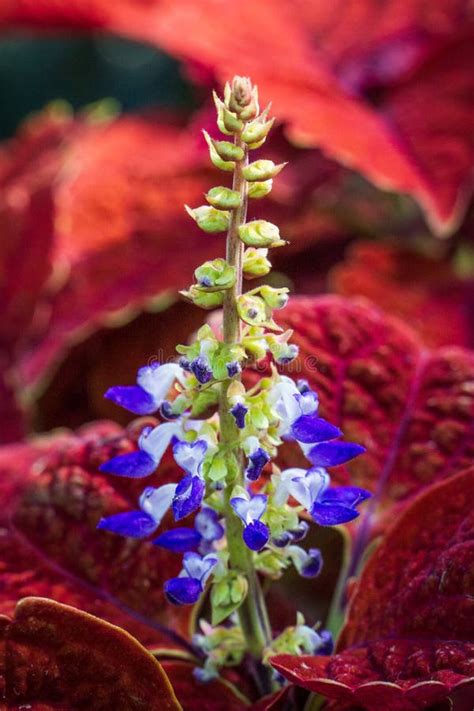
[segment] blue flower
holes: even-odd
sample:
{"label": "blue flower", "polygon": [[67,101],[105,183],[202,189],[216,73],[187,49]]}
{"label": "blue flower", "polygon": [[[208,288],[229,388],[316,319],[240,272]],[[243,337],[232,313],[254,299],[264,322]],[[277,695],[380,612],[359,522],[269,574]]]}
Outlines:
{"label": "blue flower", "polygon": [[283,505],[290,495],[307,510],[315,521],[320,525],[337,525],[351,521],[358,516],[357,505],[372,495],[367,491],[358,487],[339,487],[329,488],[330,479],[326,471],[322,468],[314,467],[307,471],[297,468],[289,469],[281,473],[274,497],[274,504]]}
{"label": "blue flower", "polygon": [[299,442],[305,454],[314,466],[333,466],[347,462],[365,451],[364,447],[355,443],[334,441],[343,434],[341,430],[322,418],[316,416],[318,405],[318,399],[316,393],[312,391],[306,381],[298,381],[298,385],[283,375],[272,390],[271,401],[280,420],[279,436],[293,439]]}
{"label": "blue flower", "polygon": [[256,551],[261,550],[267,543],[270,535],[268,527],[259,520],[266,510],[267,500],[267,496],[260,494],[251,497],[248,492],[244,492],[243,496],[230,499],[230,504],[244,524],[243,539],[249,549]]}
{"label": "blue flower", "polygon": [[155,428],[145,427],[138,440],[138,451],[114,457],[103,464],[99,467],[100,471],[124,477],[139,478],[148,476],[154,472],[159,465],[163,456],[173,437],[182,432],[181,424],[177,422],[162,423]]}
{"label": "blue flower", "polygon": [[168,600],[175,605],[194,604],[199,598],[204,589],[207,581],[218,561],[217,556],[211,553],[201,557],[198,553],[188,552],[183,556],[183,569],[178,577],[168,580],[164,586],[164,591]]}
{"label": "blue flower", "polygon": [[340,441],[333,441],[331,442],[324,442],[314,445],[302,447],[306,455],[314,466],[327,467],[334,466],[348,462],[366,451],[364,447],[356,443]]}
{"label": "blue flower", "polygon": [[194,375],[200,384],[205,384],[210,381],[213,377],[213,373],[208,359],[206,356],[201,355],[196,358],[190,363],[190,370]]}
{"label": "blue flower", "polygon": [[104,396],[120,406],[138,415],[146,415],[156,412],[166,397],[175,380],[185,384],[185,377],[182,369],[177,363],[168,363],[161,366],[158,362],[138,369],[137,378],[137,385],[131,386],[116,386],[107,390]]}
{"label": "blue flower", "polygon": [[172,504],[174,516],[177,521],[185,517],[199,508],[201,504],[205,491],[205,483],[201,475],[201,469],[208,447],[207,442],[203,439],[199,439],[192,443],[178,440],[173,447],[173,453],[176,463],[186,471],[186,475],[177,486],[175,497]]}
{"label": "blue flower", "polygon": [[226,364],[226,368],[229,379],[230,378],[234,377],[241,372],[242,369],[239,362],[237,361],[231,361]]}
{"label": "blue flower", "polygon": [[246,439],[244,443],[244,450],[248,457],[248,463],[245,472],[246,478],[251,481],[256,481],[262,473],[264,467],[270,460],[270,456],[267,451],[260,447],[258,437],[252,436]]}
{"label": "blue flower", "polygon": [[362,488],[349,486],[341,486],[332,488],[325,490],[319,498],[313,502],[310,513],[314,520],[321,525],[335,525],[345,523],[352,520],[360,514],[355,507],[371,496],[370,492]]}
{"label": "blue flower", "polygon": [[241,429],[245,428],[245,419],[248,409],[243,403],[237,402],[230,410],[230,412],[233,416],[235,420],[237,427]]}
{"label": "blue flower", "polygon": [[176,484],[166,484],[158,488],[147,487],[140,496],[139,503],[141,509],[117,514],[101,519],[96,527],[121,535],[134,538],[144,538],[154,532],[159,526],[164,516],[171,505],[176,489]]}
{"label": "blue flower", "polygon": [[299,546],[291,545],[288,549],[289,556],[298,572],[302,577],[311,578],[317,577],[322,569],[323,561],[320,549],[311,548],[307,552]]}
{"label": "blue flower", "polygon": [[217,513],[211,509],[206,507],[201,510],[196,516],[194,523],[194,528],[188,527],[180,527],[172,529],[163,533],[153,541],[154,544],[174,552],[186,552],[198,548],[203,552],[208,552],[213,542],[223,537],[224,533],[224,528],[219,522],[219,517]]}
{"label": "blue flower", "polygon": [[153,544],[174,552],[186,552],[197,548],[201,542],[201,534],[193,528],[189,527],[178,527],[164,532],[157,538],[153,542]]}
{"label": "blue flower", "polygon": [[225,532],[223,527],[219,522],[219,516],[216,511],[208,507],[203,507],[199,513],[195,516],[195,528],[200,534],[203,540],[209,543],[219,540],[223,537]]}

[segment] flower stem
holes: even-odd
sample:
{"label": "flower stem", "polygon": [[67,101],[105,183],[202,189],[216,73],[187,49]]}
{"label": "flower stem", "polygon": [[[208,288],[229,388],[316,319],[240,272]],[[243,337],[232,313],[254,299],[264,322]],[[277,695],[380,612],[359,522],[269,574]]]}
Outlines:
{"label": "flower stem", "polygon": [[[229,411],[230,407],[227,397],[228,381],[224,381],[221,388],[220,405],[219,410],[221,426],[221,440],[236,457],[240,464],[240,472],[236,481],[229,482],[226,493],[226,522],[227,540],[231,567],[246,576],[248,584],[248,593],[238,611],[240,623],[249,654],[260,662],[264,650],[271,640],[271,632],[266,607],[258,577],[253,565],[252,553],[242,540],[242,524],[230,506],[229,501],[233,487],[237,484],[243,485],[243,452],[234,444],[238,438],[238,432],[234,419]],[[248,148],[238,135],[234,143],[243,149],[245,154],[242,160],[236,162],[233,179],[233,189],[240,193],[242,204],[232,212],[227,238],[226,258],[228,263],[236,268],[236,281],[234,286],[226,291],[223,309],[223,323],[224,341],[230,345],[240,342],[241,332],[240,321],[237,310],[237,298],[242,292],[242,272],[243,244],[239,238],[238,227],[245,223],[247,208],[247,183],[241,171],[248,161]]]}

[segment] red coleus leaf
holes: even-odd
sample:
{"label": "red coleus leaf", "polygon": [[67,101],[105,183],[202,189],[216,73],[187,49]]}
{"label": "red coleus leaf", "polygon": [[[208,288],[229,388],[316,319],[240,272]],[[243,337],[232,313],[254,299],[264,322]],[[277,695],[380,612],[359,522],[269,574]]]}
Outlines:
{"label": "red coleus leaf", "polygon": [[474,282],[463,281],[455,276],[449,264],[431,258],[394,244],[378,244],[371,242],[361,242],[353,245],[347,259],[332,271],[330,282],[334,291],[344,296],[365,296],[389,313],[401,318],[418,332],[428,346],[460,345],[471,346],[473,329],[472,316],[472,304],[474,300]]}
{"label": "red coleus leaf", "polygon": [[424,708],[446,697],[452,689],[465,686],[470,689],[474,676],[474,518],[471,499],[474,482],[474,467],[446,481],[433,485],[408,507],[387,533],[382,543],[372,556],[359,579],[349,607],[348,619],[338,644],[339,653],[332,657],[295,657],[284,655],[272,659],[272,664],[291,681],[328,697],[352,702],[370,710],[407,711]]}
{"label": "red coleus leaf", "polygon": [[160,665],[135,639],[119,628],[74,608],[49,600],[31,597],[23,600],[16,606],[13,620],[1,618],[0,682],[4,709],[31,708],[40,709],[67,708],[114,709],[125,711],[144,709],[157,711],[180,709],[172,688]]}
{"label": "red coleus leaf", "polygon": [[[281,326],[295,330],[293,340],[300,346],[300,355],[290,368],[290,375],[306,378],[319,394],[321,402],[321,414],[343,431],[347,439],[365,445],[368,451],[348,466],[331,469],[334,483],[361,486],[375,494],[373,500],[365,504],[365,533],[381,522],[380,517],[394,506],[402,507],[414,495],[434,481],[447,478],[472,461],[474,418],[474,353],[451,346],[431,351],[425,348],[415,333],[399,321],[386,315],[368,302],[331,297],[295,297],[277,319]],[[291,449],[291,465],[295,466],[296,449]]]}
{"label": "red coleus leaf", "polygon": [[[0,596],[0,613],[12,614],[16,600],[29,595],[48,597],[77,607],[122,627],[143,643],[157,647],[187,647],[189,608],[173,608],[165,600],[162,588],[164,580],[177,574],[181,566],[179,557],[143,541],[127,539],[95,529],[100,517],[135,508],[144,484],[98,473],[98,465],[116,454],[133,450],[143,420],[131,425],[131,435],[112,423],[97,423],[83,428],[76,434],[59,434],[33,444],[4,447],[0,451],[2,500],[5,504],[1,515],[2,533],[0,540],[0,574],[2,581]],[[147,484],[177,480],[180,476],[174,465],[165,464],[156,475],[147,480]]]}
{"label": "red coleus leaf", "polygon": [[338,160],[361,171],[381,187],[409,193],[420,202],[434,228],[443,231],[452,230],[461,217],[472,186],[472,113],[473,77],[470,68],[474,49],[472,19],[467,0],[428,6],[420,0],[402,4],[392,0],[381,5],[373,0],[349,3],[343,12],[322,0],[315,2],[279,0],[243,1],[237,5],[216,0],[153,1],[145,5],[129,1],[111,5],[103,0],[77,0],[66,8],[56,2],[17,0],[4,9],[4,25],[20,24],[101,27],[156,44],[186,60],[218,75],[221,81],[236,73],[249,75],[259,84],[264,100],[272,100],[277,115],[287,121],[290,135],[300,143],[319,147]]}

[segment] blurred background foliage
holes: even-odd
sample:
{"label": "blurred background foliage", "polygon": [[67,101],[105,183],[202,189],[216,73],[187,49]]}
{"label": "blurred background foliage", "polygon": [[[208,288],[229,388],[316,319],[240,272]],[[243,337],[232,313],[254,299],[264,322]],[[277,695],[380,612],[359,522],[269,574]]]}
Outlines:
{"label": "blurred background foliage", "polygon": [[43,37],[33,36],[23,31],[17,31],[12,35],[0,38],[0,138],[7,138],[13,135],[18,125],[29,113],[39,111],[48,103],[63,99],[76,109],[107,98],[114,100],[124,113],[148,107],[174,109],[190,112],[197,106],[198,99],[191,83],[185,80],[179,64],[175,59],[148,45],[107,34],[98,36],[87,34],[76,36],[66,34]]}

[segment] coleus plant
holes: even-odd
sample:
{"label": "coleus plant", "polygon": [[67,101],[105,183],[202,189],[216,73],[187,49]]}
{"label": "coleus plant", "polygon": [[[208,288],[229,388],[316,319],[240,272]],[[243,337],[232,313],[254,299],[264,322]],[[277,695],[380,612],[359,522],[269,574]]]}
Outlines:
{"label": "coleus plant", "polygon": [[[223,457],[217,457],[214,479],[205,457],[220,454],[219,420],[212,410],[219,407],[223,387],[213,370],[236,389],[235,352],[216,360],[218,349],[227,345],[205,326],[204,338],[182,349],[183,362],[146,366],[137,385],[112,389],[108,397],[146,416],[131,425],[127,433],[111,423],[91,425],[74,436],[60,433],[34,451],[36,444],[0,449],[2,498],[10,503],[1,514],[2,611],[13,619],[2,619],[4,695],[10,709],[31,702],[123,709],[141,708],[246,709],[266,687],[282,680],[258,662],[263,658],[294,684],[334,699],[329,708],[413,711],[459,691],[469,701],[467,682],[472,678],[472,518],[469,497],[473,474],[460,471],[473,459],[472,441],[474,361],[470,352],[451,347],[429,351],[411,330],[366,303],[330,297],[294,299],[277,320],[293,332],[293,345],[270,323],[245,325],[242,330],[263,328],[256,353],[284,361],[299,354],[292,364],[309,382],[291,390],[291,381],[265,365],[263,390],[271,396],[268,402],[254,391],[262,362],[248,357],[249,370],[225,412],[236,434]],[[325,476],[308,518],[300,503],[308,507],[314,472],[307,478],[304,452],[328,449],[315,442],[302,442],[302,433],[312,426],[327,428],[313,412],[296,412],[295,404],[314,409],[313,389],[320,391],[322,413],[353,439],[367,446],[367,454],[332,471],[333,490],[355,485],[375,494],[363,509],[362,523],[345,506],[355,559],[401,509],[403,517],[391,527],[357,583],[336,655],[328,656],[329,635],[301,619],[285,631],[269,610],[276,632],[262,655],[246,654],[242,629],[232,621],[246,610],[245,586],[253,568],[226,567],[223,530],[232,519],[238,548],[264,578],[274,579],[282,571],[272,561],[304,567],[297,540],[310,520],[328,514]],[[248,427],[267,432],[260,424],[270,411],[276,410],[274,439],[294,439],[271,467],[268,462],[259,477],[234,493],[219,474]],[[228,277],[221,259],[199,272],[189,298],[217,297]],[[288,686],[257,703],[255,709],[303,708],[305,699]],[[209,556],[219,558],[206,585],[216,616],[196,605],[166,603],[163,587],[174,602],[201,594]],[[282,478],[292,496],[280,529],[271,506],[283,471],[296,468],[296,474]],[[126,525],[150,534],[137,538],[96,532],[98,520]],[[158,528],[157,516],[176,486],[176,467],[184,465],[184,485]],[[199,552],[180,576],[181,558],[169,550],[191,545]],[[160,659],[175,693],[148,652],[104,620],[124,628]],[[196,503],[204,482],[207,495],[186,520],[173,521],[174,513]],[[186,638],[190,615],[208,620],[190,643]],[[249,479],[261,463],[249,448],[242,457]],[[155,472],[159,451],[142,444],[155,432],[154,441],[170,444]],[[141,473],[151,470],[143,496],[143,477],[122,476],[131,464]],[[267,535],[271,536],[263,551],[251,551],[242,538],[253,544]],[[252,513],[244,528],[231,503]],[[25,600],[15,607],[15,600],[34,593],[59,601]],[[315,551],[306,560],[316,573],[322,559]],[[184,403],[190,383],[201,396]],[[206,278],[220,281],[217,291],[198,281]],[[230,498],[226,513],[219,508],[227,490]],[[260,689],[248,683],[257,670]],[[120,476],[108,475],[119,459]],[[163,423],[145,413],[156,409]],[[203,339],[217,346],[201,350]],[[24,477],[30,462],[35,461],[30,477]],[[218,678],[202,683],[198,680],[220,673]],[[259,300],[273,292],[251,294]],[[307,701],[318,709],[321,698]],[[266,511],[257,518],[265,496]]]}
{"label": "coleus plant", "polygon": [[[223,667],[239,665],[246,654],[252,659],[261,692],[269,692],[279,681],[267,662],[276,652],[294,654],[332,651],[331,633],[308,626],[300,613],[294,625],[273,636],[259,576],[275,581],[292,564],[302,577],[317,577],[323,564],[320,549],[301,547],[311,520],[325,527],[351,522],[359,515],[358,506],[371,495],[366,489],[349,485],[332,487],[327,468],[348,462],[364,452],[362,445],[342,440],[342,431],[318,415],[318,397],[305,380],[295,382],[272,366],[270,372],[247,388],[242,379],[243,368],[270,356],[278,367],[290,364],[298,355],[298,347],[291,343],[292,330],[285,331],[273,321],[273,311],[287,306],[288,289],[261,285],[243,292],[243,281],[268,275],[271,268],[267,250],[285,245],[277,226],[265,220],[246,220],[248,201],[264,198],[272,189],[272,181],[284,167],[264,158],[249,162],[251,152],[263,145],[273,124],[268,107],[260,113],[257,88],[246,78],[237,76],[225,87],[224,100],[215,95],[218,129],[231,140],[216,140],[204,131],[213,165],[233,174],[232,188],[217,186],[206,192],[207,205],[185,209],[205,233],[227,233],[226,256],[207,261],[195,270],[195,282],[183,295],[203,309],[223,308],[222,334],[218,334],[206,323],[190,346],[178,346],[179,362],[151,362],[138,370],[137,384],[109,388],[105,397],[139,416],[159,413],[162,423],[145,427],[139,436],[137,450],[110,458],[99,469],[114,476],[141,480],[155,473],[169,447],[184,476],[179,482],[145,487],[138,497],[136,509],[101,518],[98,529],[138,540],[153,536],[153,544],[183,558],[180,573],[164,582],[164,592],[171,605],[197,605],[205,591],[209,591],[211,625],[202,619],[202,631],[192,641],[206,661],[194,673],[204,682],[217,676]],[[274,460],[284,439],[297,442],[309,463],[280,470]],[[167,530],[161,524],[169,509],[179,526]]]}

